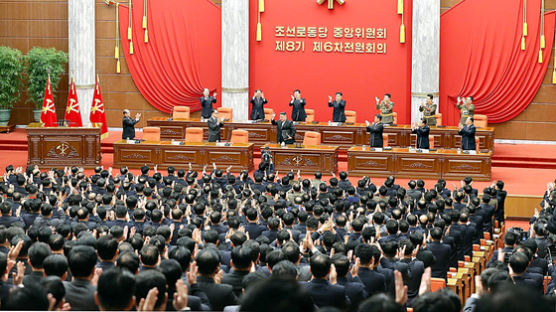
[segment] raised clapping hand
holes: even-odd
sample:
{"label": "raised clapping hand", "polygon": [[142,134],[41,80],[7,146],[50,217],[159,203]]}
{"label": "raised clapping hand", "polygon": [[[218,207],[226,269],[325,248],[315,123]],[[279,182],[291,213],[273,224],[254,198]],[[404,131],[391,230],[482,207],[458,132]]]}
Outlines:
{"label": "raised clapping hand", "polygon": [[378,104],[380,101],[380,99],[379,98],[375,96],[375,99]]}
{"label": "raised clapping hand", "polygon": [[366,125],[369,126],[370,124],[371,123],[367,120],[365,120]]}
{"label": "raised clapping hand", "polygon": [[213,94],[213,98],[214,96],[216,99],[217,95],[217,92],[214,92]]}
{"label": "raised clapping hand", "polygon": [[329,100],[329,102],[332,102],[332,97],[330,96],[328,96]]}
{"label": "raised clapping hand", "polygon": [[137,113],[135,117],[135,119],[140,119],[141,115],[140,113]]}

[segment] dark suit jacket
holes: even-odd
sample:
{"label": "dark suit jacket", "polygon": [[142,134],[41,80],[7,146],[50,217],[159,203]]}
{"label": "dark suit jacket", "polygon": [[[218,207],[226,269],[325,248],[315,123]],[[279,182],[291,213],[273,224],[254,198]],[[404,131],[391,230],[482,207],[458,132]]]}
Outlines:
{"label": "dark suit jacket", "polygon": [[257,98],[253,97],[250,101],[252,105],[252,109],[250,117],[251,120],[260,120],[265,118],[264,109],[264,105],[268,103],[268,101],[264,98]]}
{"label": "dark suit jacket", "polygon": [[[284,142],[287,144],[293,144],[295,141],[295,136],[296,130],[294,125],[292,121],[288,120],[287,120],[283,122],[279,120],[278,121],[272,120],[272,124],[277,126],[277,143],[281,143]],[[286,139],[285,136],[291,137],[289,138],[291,139]]]}
{"label": "dark suit jacket", "polygon": [[242,292],[243,284],[242,285],[243,279],[248,273],[249,275],[249,271],[236,271],[232,269],[231,269],[229,273],[225,274],[222,278],[222,284],[226,284],[232,286],[234,295],[235,295],[239,298],[241,296]]}
{"label": "dark suit jacket", "polygon": [[373,124],[369,126],[367,126],[367,132],[370,132],[370,146],[373,147],[379,147],[379,148],[383,147],[383,131],[384,127],[382,123],[377,123],[379,124]]}
{"label": "dark suit jacket", "polygon": [[262,225],[255,223],[246,223],[244,227],[246,232],[249,233],[249,238],[251,239],[255,239],[261,235],[265,230],[266,232],[266,227],[265,227]]}
{"label": "dark suit jacket", "polygon": [[209,135],[208,136],[208,140],[209,142],[213,142],[220,141],[220,132],[221,126],[222,128],[224,124],[216,119],[211,117],[207,122],[208,126],[208,131]]}
{"label": "dark suit jacket", "polygon": [[237,298],[233,292],[233,288],[231,285],[223,284],[216,284],[213,279],[203,276],[199,276],[197,282],[201,291],[202,291],[206,294],[210,302],[212,309],[216,311],[222,311],[225,306],[238,304]]}
{"label": "dark suit jacket", "polygon": [[419,127],[413,130],[412,129],[412,133],[417,135],[417,145],[416,147],[420,149],[428,149],[430,148],[429,139],[429,134],[430,130],[429,126],[425,125],[424,127]]}
{"label": "dark suit jacket", "polygon": [[333,122],[345,122],[346,120],[345,111],[346,101],[344,100],[340,100],[342,101],[338,102],[335,100],[331,102],[328,102],[328,106],[333,108]]}
{"label": "dark suit jacket", "polygon": [[292,106],[292,113],[291,117],[293,121],[305,121],[306,119],[306,115],[305,108],[306,102],[304,98],[302,98],[299,100],[295,99],[289,103],[289,106]]}
{"label": "dark suit jacket", "polygon": [[345,287],[346,294],[350,299],[352,310],[355,311],[360,303],[368,297],[365,287],[358,276],[349,280],[345,277],[337,277],[337,284]]}
{"label": "dark suit jacket", "polygon": [[475,133],[476,129],[474,125],[469,125],[471,126],[465,126],[458,132],[462,137],[462,150],[474,150],[476,149],[475,138]]}
{"label": "dark suit jacket", "polygon": [[138,120],[130,118],[131,117],[124,117],[123,120],[123,126],[122,139],[134,139],[135,137],[135,131],[134,126],[138,121]]}
{"label": "dark suit jacket", "polygon": [[371,270],[367,268],[360,268],[358,275],[363,284],[365,285],[366,291],[369,297],[379,293],[385,292],[386,288],[386,283],[385,276],[376,270]]}
{"label": "dark suit jacket", "polygon": [[409,265],[410,278],[404,281],[404,283],[408,288],[408,298],[412,299],[418,296],[422,275],[424,272],[424,262],[417,260],[403,259],[400,261]]}
{"label": "dark suit jacket", "polygon": [[449,267],[449,262],[452,251],[449,245],[439,242],[432,242],[427,245],[427,249],[431,250],[435,258],[435,263],[431,267],[431,276],[435,278],[446,278]]}
{"label": "dark suit jacket", "polygon": [[321,279],[314,279],[309,282],[303,284],[310,294],[315,305],[319,307],[323,307],[332,306],[336,307],[340,309],[344,309],[350,302],[349,298],[346,296],[346,292],[344,286],[338,285],[332,285],[329,281]]}
{"label": "dark suit jacket", "polygon": [[88,281],[77,279],[75,279],[71,282],[64,281],[63,283],[66,291],[65,299],[71,306],[72,310],[86,310],[84,311],[98,310],[99,308],[95,302],[94,295],[97,288]]}
{"label": "dark suit jacket", "polygon": [[200,98],[200,100],[202,108],[201,116],[204,118],[210,118],[212,113],[213,108],[212,104],[215,103],[216,103],[216,98],[212,97],[213,96],[205,97],[204,96]]}

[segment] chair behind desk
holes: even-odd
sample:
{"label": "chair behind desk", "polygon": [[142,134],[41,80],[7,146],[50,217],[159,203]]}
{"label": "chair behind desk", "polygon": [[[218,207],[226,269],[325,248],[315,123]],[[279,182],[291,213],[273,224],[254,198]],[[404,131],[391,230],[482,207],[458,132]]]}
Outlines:
{"label": "chair behind desk", "polygon": [[174,106],[173,110],[172,117],[173,120],[190,119],[190,108],[186,106]]}
{"label": "chair behind desk", "polygon": [[356,111],[345,110],[346,122],[349,123],[355,123],[356,121],[357,114]]}
{"label": "chair behind desk", "polygon": [[229,121],[233,120],[233,109],[229,107],[218,107],[217,110],[220,118],[224,118],[225,120],[229,120]]}
{"label": "chair behind desk", "polygon": [[306,122],[312,122],[314,121],[315,113],[314,109],[307,109],[305,110],[306,114]]}
{"label": "chair behind desk", "polygon": [[321,143],[321,135],[319,132],[307,131],[306,131],[304,135],[303,145],[314,145],[312,146],[320,145]]}
{"label": "chair behind desk", "polygon": [[143,140],[148,141],[160,141],[160,134],[161,132],[160,127],[144,127],[143,130]]}
{"label": "chair behind desk", "polygon": [[264,112],[265,116],[264,118],[267,120],[271,120],[273,116],[274,112],[275,111],[271,108],[264,108]]}
{"label": "chair behind desk", "polygon": [[186,129],[185,138],[185,142],[196,143],[202,143],[203,141],[203,128],[195,127],[189,127],[187,128]]}
{"label": "chair behind desk", "polygon": [[230,143],[249,143],[249,132],[245,130],[235,129],[237,130],[233,130],[231,136]]}

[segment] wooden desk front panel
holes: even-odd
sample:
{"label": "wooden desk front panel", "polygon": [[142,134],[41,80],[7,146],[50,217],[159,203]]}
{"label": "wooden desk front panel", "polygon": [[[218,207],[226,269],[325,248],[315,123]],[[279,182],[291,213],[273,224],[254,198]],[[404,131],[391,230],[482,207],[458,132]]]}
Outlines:
{"label": "wooden desk front panel", "polygon": [[32,124],[26,129],[28,140],[28,165],[57,166],[67,166],[92,167],[100,165],[101,160],[100,137],[100,128],[70,128],[66,127],[44,128],[36,124]]}
{"label": "wooden desk front panel", "polygon": [[160,168],[166,168],[170,166],[181,168],[186,168],[190,162],[195,170],[201,169],[205,165],[210,165],[213,163],[220,167],[225,167],[232,166],[236,169],[249,171],[254,169],[253,160],[253,144],[241,146],[219,146],[207,144],[191,145],[174,145],[165,143],[161,144],[153,143],[128,144],[123,141],[119,141],[114,144],[114,166],[127,166],[131,168],[138,168],[145,164],[152,166],[156,165]]}
{"label": "wooden desk front panel", "polygon": [[303,148],[278,148],[270,146],[276,171],[289,171],[293,169],[295,171],[299,170],[303,173],[310,174],[320,170],[324,175],[328,175],[332,172],[336,173],[338,169],[337,148],[333,150],[324,150],[320,151],[311,149],[311,150]]}
{"label": "wooden desk front panel", "polygon": [[441,156],[432,154],[414,153],[416,154],[395,154],[397,176],[401,176],[425,178],[436,178],[442,171],[442,162],[443,160]]}
{"label": "wooden desk front panel", "polygon": [[393,159],[394,155],[390,153],[374,153],[370,154],[365,152],[348,152],[348,167],[349,173],[358,176],[370,175],[371,176],[387,176],[396,173],[395,164]]}
{"label": "wooden desk front panel", "polygon": [[491,178],[491,157],[479,154],[472,157],[460,156],[452,155],[444,160],[443,176],[448,179],[452,179],[464,176],[469,176],[475,179],[490,180]]}

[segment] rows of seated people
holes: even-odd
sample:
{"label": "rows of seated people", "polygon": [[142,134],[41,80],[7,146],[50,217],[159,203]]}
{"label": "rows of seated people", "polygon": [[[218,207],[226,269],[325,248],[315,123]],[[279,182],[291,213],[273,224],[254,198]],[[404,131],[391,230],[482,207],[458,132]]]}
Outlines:
{"label": "rows of seated people", "polygon": [[[273,172],[235,175],[215,167],[209,172],[169,168],[163,173],[144,166],[136,176],[124,167],[115,172],[98,167],[90,177],[79,167],[41,171],[39,167],[15,168],[8,166],[1,185],[0,224],[0,299],[2,309],[35,310],[125,310],[324,311],[460,311],[463,307],[459,297],[449,290],[431,291],[431,278],[446,279],[450,268],[472,253],[473,244],[492,232],[495,223],[503,221],[505,196],[504,183],[499,181],[484,189],[480,198],[471,178],[464,179],[459,186],[448,189],[446,181],[440,180],[429,189],[422,180],[410,181],[407,187],[398,186],[394,177],[389,177],[380,185],[366,176],[353,184],[345,171],[326,181],[318,171],[313,179],[303,179],[291,172],[279,177]],[[476,282],[476,291],[465,303],[465,311],[518,311],[546,311],[555,304],[548,296],[543,296],[543,277],[552,274],[543,253],[552,211],[548,204],[535,218],[530,239],[512,230],[504,235],[505,248],[496,252]],[[555,293],[551,283],[547,294]]]}

